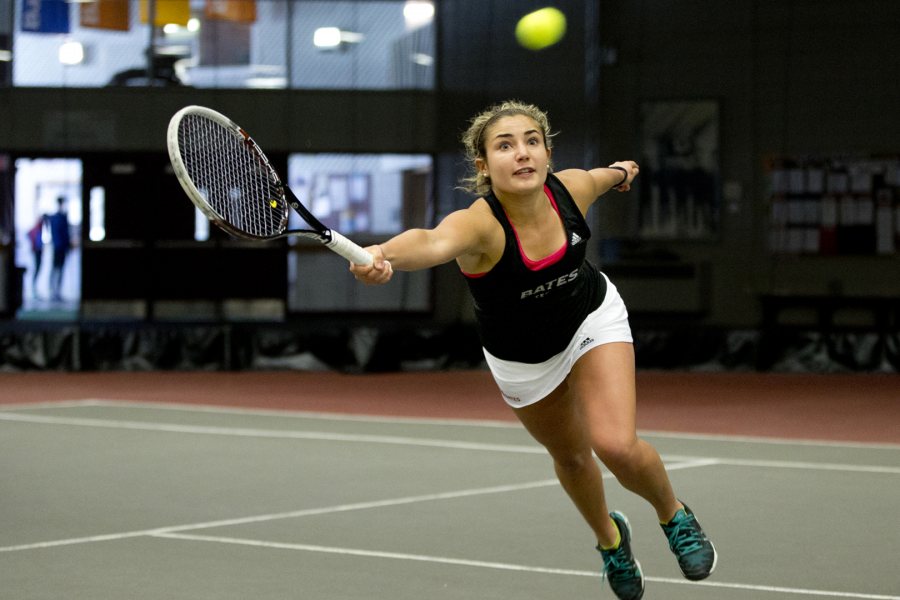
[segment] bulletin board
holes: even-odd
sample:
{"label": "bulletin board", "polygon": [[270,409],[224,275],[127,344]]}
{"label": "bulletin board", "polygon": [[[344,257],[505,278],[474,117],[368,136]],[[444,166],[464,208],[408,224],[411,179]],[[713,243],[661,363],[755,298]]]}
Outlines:
{"label": "bulletin board", "polygon": [[768,185],[769,217],[769,248],[775,254],[812,255],[893,255],[900,251],[900,156],[878,157],[849,156],[845,157],[778,157],[766,159],[764,167]]}

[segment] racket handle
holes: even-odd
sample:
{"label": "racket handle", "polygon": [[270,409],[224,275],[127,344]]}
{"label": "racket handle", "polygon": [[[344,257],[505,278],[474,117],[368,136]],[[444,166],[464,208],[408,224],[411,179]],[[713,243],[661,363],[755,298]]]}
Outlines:
{"label": "racket handle", "polygon": [[325,244],[329,248],[338,254],[355,264],[360,265],[370,265],[373,261],[372,255],[358,245],[334,230],[331,230],[331,240]]}

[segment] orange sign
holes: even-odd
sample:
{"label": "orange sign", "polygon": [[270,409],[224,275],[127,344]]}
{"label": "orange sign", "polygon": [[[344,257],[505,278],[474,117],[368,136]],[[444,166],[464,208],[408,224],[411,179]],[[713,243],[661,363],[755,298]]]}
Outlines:
{"label": "orange sign", "polygon": [[148,1],[153,3],[154,15],[154,25],[161,26],[168,24],[172,24],[186,26],[191,16],[189,0],[140,0],[140,7],[141,23],[147,23],[149,19],[148,15],[149,11]]}
{"label": "orange sign", "polygon": [[80,25],[84,27],[128,31],[130,26],[129,0],[98,0],[90,3],[81,3],[80,8]]}

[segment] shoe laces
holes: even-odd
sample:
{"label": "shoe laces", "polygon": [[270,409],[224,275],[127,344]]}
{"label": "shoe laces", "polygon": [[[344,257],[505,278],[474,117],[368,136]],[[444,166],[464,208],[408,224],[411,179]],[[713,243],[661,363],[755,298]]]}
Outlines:
{"label": "shoe laces", "polygon": [[602,579],[608,579],[616,582],[630,579],[634,577],[635,566],[633,561],[623,546],[621,546],[615,550],[603,553],[604,569],[601,575]]}
{"label": "shoe laces", "polygon": [[685,555],[703,548],[704,544],[703,536],[698,528],[694,526],[695,520],[692,515],[688,515],[672,524],[667,526],[667,535],[671,549],[681,555]]}

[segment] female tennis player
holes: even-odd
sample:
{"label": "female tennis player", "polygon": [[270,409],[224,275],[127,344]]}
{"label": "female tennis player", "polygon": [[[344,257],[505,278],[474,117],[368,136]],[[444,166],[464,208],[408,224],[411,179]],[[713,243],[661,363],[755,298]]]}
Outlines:
{"label": "female tennis player", "polygon": [[370,285],[388,283],[394,270],[410,271],[429,268],[455,259],[471,290],[485,359],[502,395],[531,435],[549,451],[560,483],[595,534],[603,562],[603,573],[619,599],[634,600],[643,596],[644,577],[631,549],[631,527],[623,514],[607,508],[601,474],[594,453],[625,487],[650,502],[687,579],[705,579],[716,565],[716,552],[691,510],[677,499],[660,456],[650,444],[637,437],[635,361],[626,308],[613,283],[585,258],[590,231],[584,217],[595,200],[610,189],[627,192],[640,169],[634,161],[621,161],[604,168],[551,171],[552,134],[546,114],[534,105],[508,100],[476,116],[462,138],[472,170],[466,187],[482,196],[467,208],[453,212],[432,229],[411,229],[367,250],[374,258],[369,266],[350,265],[355,278]]}

